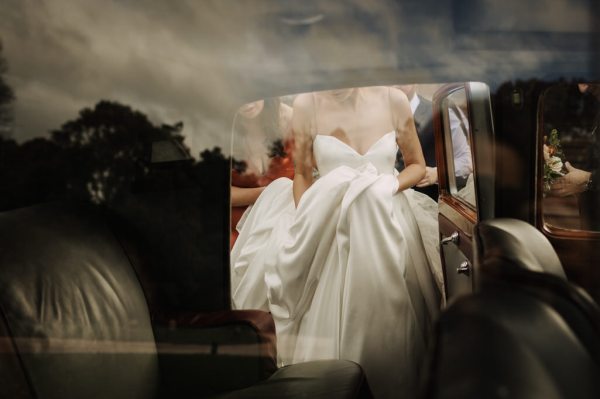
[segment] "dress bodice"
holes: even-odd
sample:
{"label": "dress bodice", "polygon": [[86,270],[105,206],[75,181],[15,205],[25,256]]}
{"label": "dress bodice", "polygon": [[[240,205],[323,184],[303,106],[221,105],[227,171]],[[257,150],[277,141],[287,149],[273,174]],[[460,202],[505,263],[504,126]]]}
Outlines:
{"label": "dress bodice", "polygon": [[322,176],[339,167],[344,165],[355,169],[367,164],[372,164],[377,170],[379,174],[388,173],[394,173],[396,155],[398,148],[395,139],[395,132],[392,131],[384,135],[378,140],[363,154],[358,153],[355,149],[333,136],[316,134],[313,144],[313,150],[315,159],[320,175]]}

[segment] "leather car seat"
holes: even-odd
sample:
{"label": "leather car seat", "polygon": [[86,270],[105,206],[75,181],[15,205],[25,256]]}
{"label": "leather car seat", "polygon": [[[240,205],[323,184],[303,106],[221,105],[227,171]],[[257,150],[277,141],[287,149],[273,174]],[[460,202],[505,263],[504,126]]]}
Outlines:
{"label": "leather car seat", "polygon": [[548,303],[508,284],[457,299],[442,314],[436,326],[432,354],[422,391],[425,398],[543,398],[547,399],[600,398],[600,368],[558,312]]}
{"label": "leather car seat", "polygon": [[539,230],[524,221],[513,219],[495,219],[479,223],[475,229],[475,258],[480,272],[476,281],[476,289],[485,291],[486,285],[505,284],[527,291],[530,295],[534,295],[552,306],[568,324],[595,360],[600,366],[600,308],[586,291],[568,281],[558,257],[551,244]]}
{"label": "leather car seat", "polygon": [[598,359],[598,344],[600,340],[598,308],[587,294],[567,281],[558,257],[545,237],[531,225],[517,220],[497,219],[479,223],[475,229],[476,292],[472,295],[463,297],[452,303],[442,314],[436,326],[433,348],[429,365],[429,374],[423,386],[423,396],[431,398],[600,398],[600,363]]}
{"label": "leather car seat", "polygon": [[[235,311],[187,313],[176,318],[171,312],[165,321],[156,314],[150,315],[144,290],[130,257],[107,223],[104,211],[89,206],[53,203],[0,213],[0,383],[0,396],[43,399],[108,398],[209,397],[220,394],[229,397],[275,397],[285,393],[295,397],[350,398],[371,396],[364,373],[356,363],[339,360],[305,363],[278,369],[271,375],[260,371],[266,360],[272,364],[275,356],[273,323],[268,313],[255,311]],[[256,369],[254,375],[238,378],[235,374],[243,373]]]}
{"label": "leather car seat", "polygon": [[506,260],[504,268],[517,268],[530,271],[548,273],[564,279],[566,278],[561,262],[549,241],[539,231],[529,224],[523,221],[515,219],[499,218],[479,223],[475,228],[475,263],[480,264],[491,258]]}

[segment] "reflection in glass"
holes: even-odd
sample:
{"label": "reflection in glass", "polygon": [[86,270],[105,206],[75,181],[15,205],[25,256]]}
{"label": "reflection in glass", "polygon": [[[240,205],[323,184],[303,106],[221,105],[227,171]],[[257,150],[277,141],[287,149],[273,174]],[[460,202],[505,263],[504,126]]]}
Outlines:
{"label": "reflection in glass", "polygon": [[542,173],[543,202],[542,207],[544,223],[555,227],[568,229],[600,231],[600,214],[599,210],[600,198],[597,175],[600,167],[600,140],[597,136],[600,116],[600,85],[594,84],[580,83],[555,85],[546,90],[542,97],[542,106],[540,117],[543,141],[540,145],[540,158]]}
{"label": "reflection in glass", "polygon": [[[279,362],[286,364],[318,359],[337,358],[353,360],[361,365],[370,376],[369,383],[376,397],[410,396],[416,390],[418,366],[422,361],[431,324],[439,310],[442,275],[439,258],[436,203],[427,196],[409,189],[422,179],[425,167],[408,99],[400,90],[390,87],[367,87],[298,94],[293,103],[294,177],[276,179],[263,188],[238,225],[240,232],[231,252],[231,289],[233,306],[238,309],[263,309],[272,313],[276,326]],[[241,146],[246,149],[247,168],[256,176],[262,176],[269,171],[263,135],[252,136],[248,131],[239,142],[256,141]],[[398,148],[402,153],[406,167],[399,173],[394,167]],[[380,343],[382,335],[388,338],[383,348]],[[256,154],[248,149],[256,147]]]}
{"label": "reflection in glass", "polygon": [[[427,98],[423,93],[429,89],[435,90],[440,86],[436,85],[411,85],[401,85],[395,86],[406,94],[409,101],[415,124],[416,129],[424,156],[426,168],[426,175],[413,189],[427,195],[435,201],[437,201],[439,196],[438,181],[438,174],[436,162],[435,143],[435,138],[433,124],[433,108],[431,100]],[[401,152],[398,153],[396,165],[397,170],[402,171],[404,167],[404,162]]]}
{"label": "reflection in glass", "polygon": [[253,204],[268,184],[280,177],[293,178],[294,173],[292,160],[293,144],[291,130],[292,108],[277,98],[266,99],[248,103],[239,108],[234,119],[232,145],[231,203],[232,207],[231,232],[232,247],[238,234],[237,225],[247,207]]}
{"label": "reflection in glass", "polygon": [[476,207],[473,177],[473,168],[471,151],[469,143],[469,128],[467,99],[466,94],[464,89],[460,89],[453,92],[444,99],[442,103],[443,113],[443,124],[445,132],[451,133],[446,135],[447,141],[451,144],[446,155],[447,159],[452,161],[447,164],[447,169],[451,194],[461,199],[470,205]]}
{"label": "reflection in glass", "polygon": [[[423,93],[428,91],[433,93],[442,85],[400,85],[396,87],[404,92],[408,98],[426,163],[426,177],[415,186],[415,190],[426,194],[437,202],[439,196],[438,181],[438,171],[436,163],[435,142],[433,123],[433,109],[432,102]],[[463,186],[472,170],[471,154],[468,142],[468,119],[466,115],[466,96],[460,103],[463,111],[457,106],[458,98],[445,104],[447,121],[453,142],[452,149],[452,155],[454,170],[460,185]],[[396,168],[401,171],[404,167],[402,156],[399,152]]]}

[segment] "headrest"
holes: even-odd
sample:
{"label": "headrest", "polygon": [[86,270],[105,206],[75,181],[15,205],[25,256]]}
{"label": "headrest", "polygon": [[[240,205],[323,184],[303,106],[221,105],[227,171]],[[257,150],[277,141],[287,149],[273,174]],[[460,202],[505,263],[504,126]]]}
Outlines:
{"label": "headrest", "polygon": [[562,265],[553,247],[543,234],[531,225],[523,221],[514,219],[494,219],[479,223],[475,228],[475,258],[477,266],[485,270],[485,262],[493,262],[502,259],[507,267],[517,267],[524,270],[549,273],[566,279]]}

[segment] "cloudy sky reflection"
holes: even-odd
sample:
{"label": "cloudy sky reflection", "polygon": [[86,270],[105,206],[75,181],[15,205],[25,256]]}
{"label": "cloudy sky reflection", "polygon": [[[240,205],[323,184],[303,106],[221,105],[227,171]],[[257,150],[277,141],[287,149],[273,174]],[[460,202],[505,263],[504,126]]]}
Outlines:
{"label": "cloudy sky reflection", "polygon": [[133,1],[3,0],[0,5],[0,33],[9,67],[7,79],[17,96],[13,137],[20,141],[43,135],[75,116],[80,109],[92,106],[101,99],[118,101],[145,112],[156,123],[184,122],[186,139],[195,152],[216,145],[227,148],[230,118],[236,106],[260,96],[335,86],[350,81],[365,83],[401,80],[434,83],[448,79],[485,80],[491,76],[509,79],[545,75],[552,76],[564,71],[585,76],[593,66],[589,54],[592,44],[588,33],[592,29],[591,2],[583,0],[502,1],[502,7],[490,0],[406,1],[379,0],[342,2],[270,0],[242,1]]}

